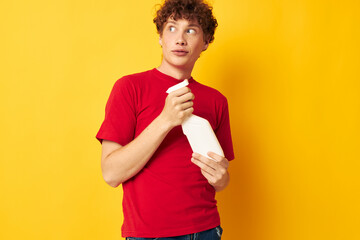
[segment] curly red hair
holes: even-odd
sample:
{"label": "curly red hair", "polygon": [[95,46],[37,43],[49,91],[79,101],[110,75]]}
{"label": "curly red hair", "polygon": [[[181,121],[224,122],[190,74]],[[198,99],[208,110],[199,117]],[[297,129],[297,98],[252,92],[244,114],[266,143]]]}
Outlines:
{"label": "curly red hair", "polygon": [[192,20],[196,19],[201,27],[203,31],[204,35],[204,40],[208,43],[213,42],[215,30],[218,25],[216,18],[212,15],[212,7],[206,3],[202,0],[166,0],[160,7],[157,11],[156,16],[153,21],[156,25],[157,30],[161,37],[163,30],[164,26],[170,17],[176,20],[181,19]]}

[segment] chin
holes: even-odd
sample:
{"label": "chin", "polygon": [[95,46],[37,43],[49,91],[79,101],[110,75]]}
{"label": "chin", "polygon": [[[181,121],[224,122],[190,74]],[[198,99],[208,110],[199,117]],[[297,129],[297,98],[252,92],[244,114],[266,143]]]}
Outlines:
{"label": "chin", "polygon": [[171,65],[181,68],[190,68],[188,67],[194,65],[195,64],[189,61],[173,61],[169,63],[171,63]]}
{"label": "chin", "polygon": [[185,70],[191,68],[190,66],[192,65],[189,64],[174,64],[172,65],[176,67],[176,68]]}

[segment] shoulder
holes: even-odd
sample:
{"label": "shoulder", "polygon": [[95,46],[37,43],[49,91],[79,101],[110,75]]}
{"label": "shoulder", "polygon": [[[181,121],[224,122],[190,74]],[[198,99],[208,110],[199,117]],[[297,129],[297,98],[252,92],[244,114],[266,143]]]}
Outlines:
{"label": "shoulder", "polygon": [[196,81],[195,86],[197,90],[197,95],[206,95],[207,99],[211,99],[213,101],[223,104],[227,104],[227,98],[218,90],[212,87],[197,82]]}
{"label": "shoulder", "polygon": [[146,71],[142,72],[126,75],[125,75],[117,80],[114,85],[114,89],[120,89],[127,88],[125,89],[133,88],[139,85],[139,83],[140,83],[148,79],[149,79],[150,74],[151,70]]}
{"label": "shoulder", "polygon": [[151,73],[152,70],[146,70],[148,71],[138,72],[140,73],[135,73],[123,76],[121,79],[134,80],[134,81],[140,79],[148,78]]}
{"label": "shoulder", "polygon": [[142,72],[126,75],[125,75],[119,79],[118,79],[116,83],[121,82],[119,83],[124,82],[126,83],[139,81],[150,78],[151,70],[149,70],[147,71]]}

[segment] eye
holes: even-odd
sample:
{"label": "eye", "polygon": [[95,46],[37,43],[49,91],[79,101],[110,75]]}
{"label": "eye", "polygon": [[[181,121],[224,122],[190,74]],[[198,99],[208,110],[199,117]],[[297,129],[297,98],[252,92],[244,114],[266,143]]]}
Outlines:
{"label": "eye", "polygon": [[174,32],[175,31],[175,27],[174,26],[170,26],[169,29],[170,32]]}
{"label": "eye", "polygon": [[189,29],[188,28],[187,33],[194,34],[197,32],[193,29]]}

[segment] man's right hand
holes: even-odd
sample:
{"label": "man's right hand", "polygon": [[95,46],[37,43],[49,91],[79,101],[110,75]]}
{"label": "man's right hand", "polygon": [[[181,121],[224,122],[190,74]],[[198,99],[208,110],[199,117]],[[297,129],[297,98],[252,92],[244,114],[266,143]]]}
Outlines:
{"label": "man's right hand", "polygon": [[169,124],[171,128],[180,125],[192,114],[193,110],[193,103],[194,95],[188,87],[184,87],[170,93],[169,93],[165,101],[165,105],[159,117]]}

